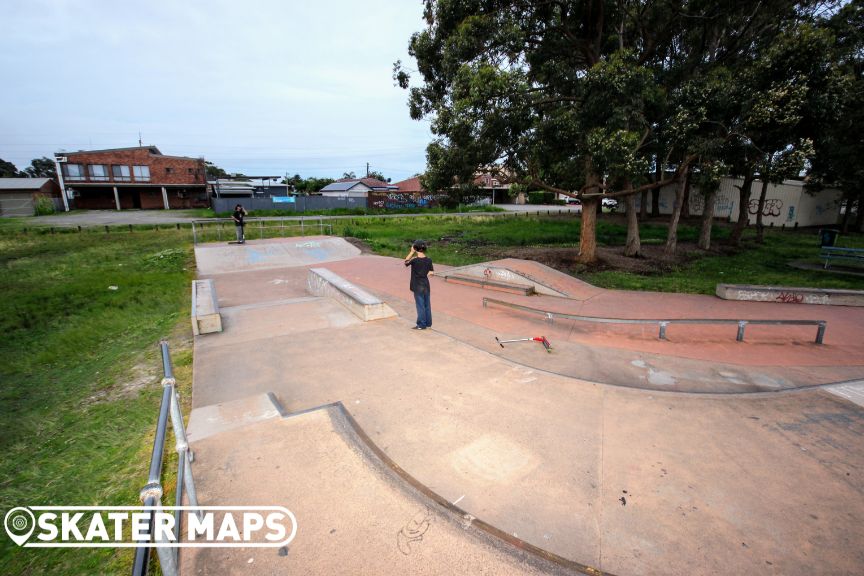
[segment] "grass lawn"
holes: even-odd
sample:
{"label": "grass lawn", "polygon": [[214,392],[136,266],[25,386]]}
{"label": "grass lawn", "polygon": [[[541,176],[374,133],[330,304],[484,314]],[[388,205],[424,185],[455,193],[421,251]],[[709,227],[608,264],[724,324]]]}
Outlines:
{"label": "grass lawn", "polygon": [[[106,235],[104,228],[51,234],[21,231],[22,223],[0,219],[0,289],[4,296],[0,304],[0,428],[0,514],[17,505],[134,505],[146,478],[161,391],[157,341],[162,337],[171,336],[176,376],[185,401],[190,399],[192,355],[189,343],[189,283],[193,275],[191,236],[189,228],[153,230],[119,228]],[[378,254],[403,257],[414,239],[427,239],[434,261],[457,266],[506,256],[508,251],[536,248],[562,251],[572,259],[578,246],[580,223],[576,215],[437,217],[332,219],[335,234],[364,239]],[[794,260],[818,261],[819,246],[815,231],[767,231],[765,245],[756,246],[748,235],[747,249],[733,254],[701,253],[685,264],[662,273],[639,274],[573,267],[576,275],[592,283],[611,288],[712,293],[717,282],[771,284],[864,289],[864,278],[793,269],[786,264]],[[94,574],[127,572],[131,566],[132,551],[104,549],[20,549],[5,538],[0,539],[0,574]],[[603,217],[598,224],[598,243],[602,246],[622,247],[627,232],[619,218]],[[649,223],[641,229],[644,244],[662,246],[666,233],[665,223]],[[695,242],[697,227],[684,225],[678,234],[681,242]],[[840,246],[864,247],[864,236],[841,236]],[[165,462],[165,494],[173,494],[172,461]],[[269,228],[266,236],[290,235],[293,231]],[[714,229],[718,241],[729,235],[726,227]],[[317,234],[317,226],[307,226],[306,233]]]}
{"label": "grass lawn", "polygon": [[[573,263],[567,270],[593,284],[608,288],[713,294],[717,283],[828,287],[864,290],[864,278],[797,269],[787,265],[793,261],[808,261],[818,265],[819,243],[815,230],[785,231],[767,228],[764,245],[754,244],[755,231],[747,229],[744,249],[734,253],[720,252],[697,253],[685,264],[647,274],[588,268]],[[579,242],[580,221],[578,215],[453,217],[334,221],[334,233],[364,239],[377,254],[403,257],[415,238],[429,240],[430,254],[434,260],[445,264],[462,265],[506,257],[508,252],[524,247],[573,247],[573,258]],[[602,218],[598,222],[597,238],[599,246],[622,247],[627,237],[622,219]],[[664,222],[643,224],[640,234],[644,245],[663,246],[668,229]],[[684,223],[679,229],[679,243],[694,243],[698,237],[698,225]],[[841,235],[838,246],[864,248],[864,235]],[[716,246],[729,236],[729,227],[715,226],[712,240]]]}
{"label": "grass lawn", "polygon": [[[161,393],[161,365],[156,344],[161,337],[174,336],[173,357],[182,394],[188,399],[191,386],[191,351],[187,340],[191,252],[188,232],[151,232],[128,234],[72,233],[52,235],[12,234],[0,233],[0,293],[0,330],[5,336],[0,342],[0,443],[0,512],[21,505],[138,505],[138,492],[145,482]],[[131,568],[132,550],[92,549],[21,549],[6,538],[0,539],[0,574],[98,574],[127,572]]]}

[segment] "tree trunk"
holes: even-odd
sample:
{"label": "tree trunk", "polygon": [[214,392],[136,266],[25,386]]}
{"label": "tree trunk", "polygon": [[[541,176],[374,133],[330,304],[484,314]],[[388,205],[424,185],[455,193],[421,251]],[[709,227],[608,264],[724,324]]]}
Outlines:
{"label": "tree trunk", "polygon": [[698,242],[698,247],[703,250],[709,250],[711,245],[711,237],[717,192],[718,190],[714,189],[705,195],[703,212],[701,218],[701,223],[700,234]]}
{"label": "tree trunk", "polygon": [[679,184],[676,194],[675,204],[673,210],[670,220],[667,236],[667,241],[664,250],[664,256],[668,258],[674,257],[677,247],[677,230],[682,210],[685,194],[689,191],[690,179],[690,169],[688,168],[685,172]]}
{"label": "tree trunk", "polygon": [[740,189],[739,200],[739,213],[737,221],[730,236],[729,243],[734,246],[740,246],[742,235],[749,222],[749,204],[754,176],[751,170],[745,177]]}
{"label": "tree trunk", "polygon": [[627,224],[627,238],[624,251],[624,255],[630,257],[639,257],[641,250],[641,244],[639,232],[639,223],[636,211],[635,202],[635,194],[630,194],[623,199],[625,205]]}
{"label": "tree trunk", "polygon": [[759,245],[764,243],[764,234],[763,213],[765,205],[767,193],[768,182],[767,178],[763,178],[758,204],[758,208],[756,222],[757,233],[756,236],[756,241]]}
{"label": "tree trunk", "polygon": [[853,200],[851,193],[846,193],[844,196],[843,202],[845,202],[845,209],[841,219],[840,225],[841,233],[846,234],[848,231],[849,216],[850,216]]}
{"label": "tree trunk", "polygon": [[646,190],[641,193],[640,204],[640,209],[639,220],[644,222],[647,218],[648,214],[649,190]]}
{"label": "tree trunk", "polygon": [[689,218],[690,214],[690,191],[689,187],[685,190],[684,197],[681,203],[682,206],[681,211],[681,217],[685,219]]}
{"label": "tree trunk", "polygon": [[580,235],[580,247],[578,260],[583,263],[590,263],[596,261],[596,233],[597,211],[597,205],[600,204],[600,199],[596,197],[590,198],[583,198],[582,203],[581,228]]}
{"label": "tree trunk", "polygon": [[856,218],[855,225],[855,230],[858,232],[864,232],[864,190],[860,190],[858,195],[857,208]]}
{"label": "tree trunk", "polygon": [[[656,188],[651,191],[652,203],[652,217],[658,217],[660,214],[660,189]],[[663,174],[658,155],[657,161],[655,163],[655,182],[661,182]]]}

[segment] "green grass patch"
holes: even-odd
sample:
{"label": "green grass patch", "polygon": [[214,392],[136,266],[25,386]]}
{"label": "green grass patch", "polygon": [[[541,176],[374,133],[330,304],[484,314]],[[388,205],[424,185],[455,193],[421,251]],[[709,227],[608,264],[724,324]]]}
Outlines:
{"label": "green grass patch", "polygon": [[[0,427],[0,512],[21,505],[137,505],[138,492],[146,481],[149,456],[161,394],[158,338],[172,335],[180,324],[188,331],[189,283],[192,276],[190,232],[164,231],[133,234],[76,233],[56,234],[0,234],[0,291],[0,329],[5,336],[0,342]],[[0,574],[88,574],[128,572],[132,557],[131,550],[91,549],[20,549],[4,538],[0,542]],[[191,353],[181,351],[174,357],[178,372],[191,380]]]}
{"label": "green grass patch", "polygon": [[[838,274],[821,270],[802,270],[788,265],[793,262],[805,262],[821,267],[819,239],[814,231],[782,231],[768,229],[765,234],[765,241],[763,245],[756,244],[753,230],[745,234],[742,250],[729,254],[706,253],[676,270],[655,274],[634,274],[617,271],[604,271],[584,274],[583,279],[600,287],[620,289],[714,294],[718,283],[830,288],[864,290],[864,277]],[[843,235],[837,245],[864,249],[864,235]]]}

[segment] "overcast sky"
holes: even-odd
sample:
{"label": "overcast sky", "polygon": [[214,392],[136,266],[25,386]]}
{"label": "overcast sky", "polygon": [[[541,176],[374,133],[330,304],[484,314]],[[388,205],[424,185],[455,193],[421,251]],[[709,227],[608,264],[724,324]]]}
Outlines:
{"label": "overcast sky", "polygon": [[0,25],[0,65],[4,79],[0,95],[0,157],[24,169],[34,157],[51,156],[56,151],[137,146],[139,130],[145,145],[156,144],[165,155],[203,156],[232,173],[339,177],[345,172],[365,173],[365,163],[397,182],[425,169],[425,147],[430,139],[428,123],[409,119],[406,92],[392,85],[392,64],[397,59],[407,62],[407,45],[412,33],[423,28],[421,0],[152,0],[145,2],[93,0],[5,0]]}

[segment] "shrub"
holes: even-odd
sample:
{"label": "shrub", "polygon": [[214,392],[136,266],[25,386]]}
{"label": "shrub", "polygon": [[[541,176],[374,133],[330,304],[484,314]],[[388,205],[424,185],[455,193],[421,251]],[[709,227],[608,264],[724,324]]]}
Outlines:
{"label": "shrub", "polygon": [[35,198],[35,213],[37,216],[55,214],[55,206],[51,197],[44,195],[37,195]]}

